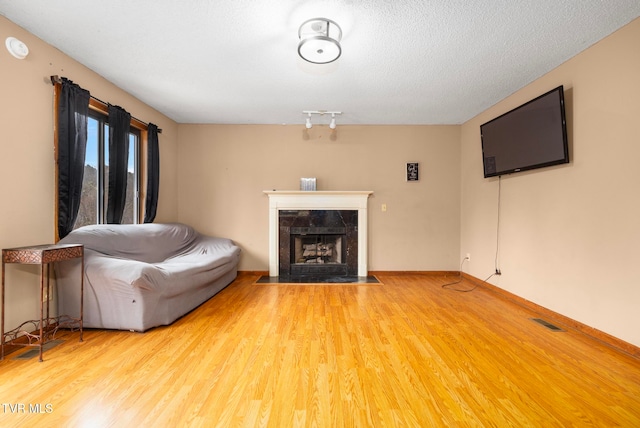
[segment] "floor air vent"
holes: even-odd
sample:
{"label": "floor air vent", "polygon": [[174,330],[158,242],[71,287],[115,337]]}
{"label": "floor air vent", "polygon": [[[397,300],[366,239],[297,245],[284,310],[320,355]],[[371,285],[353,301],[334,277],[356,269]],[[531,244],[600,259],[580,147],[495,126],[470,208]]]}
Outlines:
{"label": "floor air vent", "polygon": [[[13,358],[13,359],[18,360],[24,360],[33,358],[39,356],[39,348],[33,348],[29,350]],[[57,340],[52,340],[48,342],[43,345],[43,352],[48,350],[64,342],[64,340],[55,339]]]}
{"label": "floor air vent", "polygon": [[538,318],[532,318],[531,320],[538,323],[543,326],[553,331],[564,331],[564,330],[542,319]]}

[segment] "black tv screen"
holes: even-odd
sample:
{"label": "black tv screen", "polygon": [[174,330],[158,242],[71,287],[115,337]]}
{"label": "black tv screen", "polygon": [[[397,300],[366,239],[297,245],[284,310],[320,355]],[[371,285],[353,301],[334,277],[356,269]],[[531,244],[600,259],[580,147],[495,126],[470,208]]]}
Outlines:
{"label": "black tv screen", "polygon": [[563,86],[560,86],[492,120],[481,125],[481,136],[483,156],[484,174],[485,178],[555,165],[569,162]]}

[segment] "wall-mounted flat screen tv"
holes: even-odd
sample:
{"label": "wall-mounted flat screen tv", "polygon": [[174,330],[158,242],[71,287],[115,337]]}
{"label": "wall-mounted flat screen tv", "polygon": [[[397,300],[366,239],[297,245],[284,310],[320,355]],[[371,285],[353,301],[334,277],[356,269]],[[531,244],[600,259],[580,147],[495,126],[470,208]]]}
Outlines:
{"label": "wall-mounted flat screen tv", "polygon": [[566,163],[569,161],[563,86],[560,86],[488,122],[481,125],[481,135],[484,171],[485,178]]}

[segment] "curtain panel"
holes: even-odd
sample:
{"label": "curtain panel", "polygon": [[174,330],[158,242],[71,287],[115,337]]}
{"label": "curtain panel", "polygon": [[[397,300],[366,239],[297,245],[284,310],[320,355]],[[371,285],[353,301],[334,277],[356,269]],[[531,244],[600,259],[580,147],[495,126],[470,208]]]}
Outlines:
{"label": "curtain panel", "polygon": [[57,116],[58,120],[57,127],[58,153],[57,157],[58,181],[58,214],[57,223],[59,240],[63,238],[72,231],[78,214],[80,203],[84,173],[84,167],[86,151],[88,118],[90,93],[66,78],[62,78],[57,107]]}
{"label": "curtain panel", "polygon": [[158,128],[155,124],[149,123],[148,125],[147,142],[147,188],[145,206],[145,212],[144,223],[152,223],[155,218],[157,209],[159,190],[159,153]]}
{"label": "curtain panel", "polygon": [[108,183],[108,191],[106,221],[109,224],[120,224],[122,221],[126,200],[127,175],[128,171],[129,135],[131,119],[131,115],[125,110],[118,106],[108,105],[108,111],[109,133],[109,160]]}

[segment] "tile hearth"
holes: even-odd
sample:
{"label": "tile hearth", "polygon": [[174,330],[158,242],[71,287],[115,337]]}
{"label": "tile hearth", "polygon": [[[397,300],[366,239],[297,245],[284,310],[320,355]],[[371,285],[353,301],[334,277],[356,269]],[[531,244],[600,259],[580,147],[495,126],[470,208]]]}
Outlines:
{"label": "tile hearth", "polygon": [[330,276],[325,275],[321,276],[277,276],[279,277],[261,276],[256,282],[256,284],[285,284],[289,283],[302,284],[380,284],[380,281],[374,276],[369,275],[365,277],[353,276]]}

